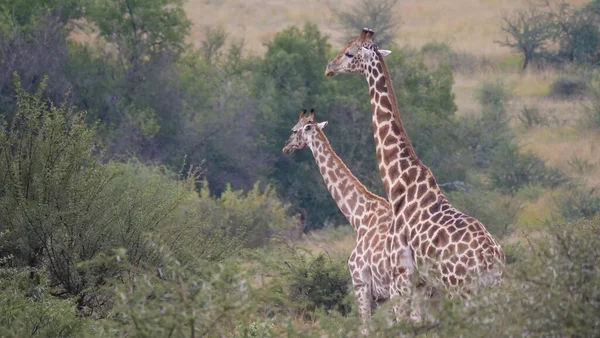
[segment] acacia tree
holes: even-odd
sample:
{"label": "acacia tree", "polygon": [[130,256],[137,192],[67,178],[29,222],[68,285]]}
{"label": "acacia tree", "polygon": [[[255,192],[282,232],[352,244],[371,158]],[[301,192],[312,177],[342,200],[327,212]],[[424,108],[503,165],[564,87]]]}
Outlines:
{"label": "acacia tree", "polygon": [[340,24],[346,32],[345,39],[355,38],[356,30],[363,27],[368,27],[374,30],[377,35],[377,42],[382,45],[387,45],[393,41],[395,34],[400,22],[399,18],[394,16],[393,11],[399,0],[358,0],[346,11],[340,10],[333,5],[329,5],[330,9],[335,13]]}
{"label": "acacia tree", "polygon": [[545,49],[546,45],[553,36],[553,26],[549,14],[542,12],[533,6],[529,8],[517,10],[512,15],[503,17],[503,23],[501,29],[508,34],[504,41],[496,41],[501,45],[509,47],[515,50],[523,55],[523,61],[522,70],[526,69],[530,62]]}

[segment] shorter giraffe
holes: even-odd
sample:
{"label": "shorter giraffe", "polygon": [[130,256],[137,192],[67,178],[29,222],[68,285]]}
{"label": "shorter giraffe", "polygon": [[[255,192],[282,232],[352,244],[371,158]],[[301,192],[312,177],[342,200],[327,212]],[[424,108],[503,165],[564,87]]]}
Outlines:
{"label": "shorter giraffe", "polygon": [[284,154],[292,154],[295,150],[309,147],[319,168],[320,172],[331,195],[344,215],[354,228],[356,235],[356,245],[348,261],[348,267],[351,274],[361,318],[363,322],[367,322],[371,315],[371,311],[377,304],[390,298],[390,292],[392,285],[390,262],[385,246],[392,218],[392,213],[390,204],[387,200],[372,193],[360,183],[334,151],[322,130],[326,126],[327,122],[316,123],[314,119],[314,109],[312,109],[310,115],[306,116],[306,110],[302,111],[298,121],[292,129],[292,134],[285,144],[283,150]]}

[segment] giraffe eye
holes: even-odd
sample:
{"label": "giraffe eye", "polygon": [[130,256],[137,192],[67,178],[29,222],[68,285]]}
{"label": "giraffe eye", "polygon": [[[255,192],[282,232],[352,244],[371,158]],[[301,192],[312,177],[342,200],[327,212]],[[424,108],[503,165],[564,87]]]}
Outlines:
{"label": "giraffe eye", "polygon": [[307,125],[305,128],[305,130],[309,131],[310,129],[311,131],[311,125]]}
{"label": "giraffe eye", "polygon": [[345,55],[346,56],[349,58],[355,57],[353,56],[355,55],[348,52],[346,52]]}

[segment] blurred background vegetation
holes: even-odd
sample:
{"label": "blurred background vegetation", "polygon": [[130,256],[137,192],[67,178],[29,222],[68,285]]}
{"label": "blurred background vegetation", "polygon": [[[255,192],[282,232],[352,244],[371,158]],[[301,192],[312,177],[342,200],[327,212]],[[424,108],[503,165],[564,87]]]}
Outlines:
{"label": "blurred background vegetation", "polygon": [[383,196],[373,149],[368,92],[360,76],[324,78],[324,66],[357,28],[374,27],[381,46],[394,51],[387,59],[405,126],[416,149],[456,207],[481,220],[507,250],[506,283],[467,302],[445,302],[431,308],[433,319],[420,325],[388,324],[388,311],[378,310],[372,325],[373,335],[478,336],[597,336],[600,329],[600,235],[599,231],[600,135],[600,1],[535,2],[458,0],[454,2],[398,0],[290,1],[120,0],[4,0],[0,8],[0,335],[8,337],[166,336],[193,337],[358,336],[358,323],[346,261],[355,236],[326,190],[309,150],[287,157],[280,152],[300,109],[316,107],[317,119],[331,122],[327,134],[336,152],[369,189]]}

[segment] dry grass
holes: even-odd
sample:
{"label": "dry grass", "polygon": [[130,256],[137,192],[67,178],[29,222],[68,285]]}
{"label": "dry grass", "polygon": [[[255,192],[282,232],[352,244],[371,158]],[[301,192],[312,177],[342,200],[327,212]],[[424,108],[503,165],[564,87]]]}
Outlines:
{"label": "dry grass", "polygon": [[[395,38],[402,45],[417,47],[434,40],[449,43],[455,50],[493,58],[504,55],[509,51],[493,41],[504,38],[499,25],[502,15],[525,5],[522,0],[401,0],[395,10],[402,24]],[[279,31],[291,25],[301,25],[306,22],[313,22],[336,41],[341,36],[333,13],[326,4],[327,0],[188,0],[184,7],[194,24],[191,37],[191,42],[198,43],[204,38],[204,27],[208,26],[221,25],[228,30],[232,39],[244,39],[250,51],[254,53],[261,53],[265,50],[263,43],[269,40]],[[342,9],[356,3],[352,0],[340,0],[333,2]],[[568,0],[567,2],[577,6],[588,2],[584,0]]]}

